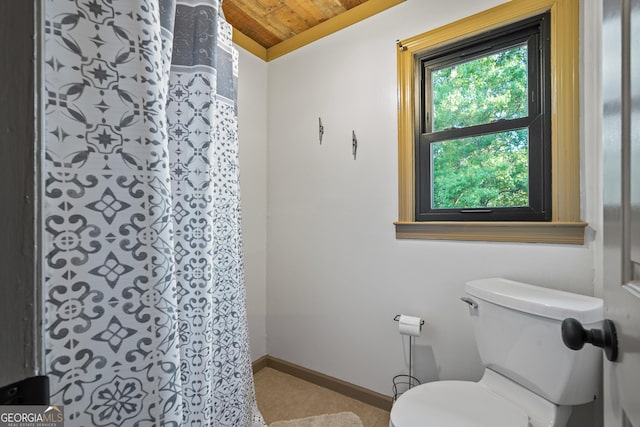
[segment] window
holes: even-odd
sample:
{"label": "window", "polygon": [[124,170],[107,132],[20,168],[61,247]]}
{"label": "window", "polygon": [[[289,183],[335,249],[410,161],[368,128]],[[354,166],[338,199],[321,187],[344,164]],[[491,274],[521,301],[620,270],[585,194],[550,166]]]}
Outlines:
{"label": "window", "polygon": [[416,94],[420,116],[416,128],[416,221],[451,220],[479,221],[514,220],[550,220],[551,171],[550,146],[550,82],[549,13],[418,55],[415,60],[419,73],[421,90]]}
{"label": "window", "polygon": [[[511,0],[496,7],[397,43],[399,105],[398,126],[399,216],[395,224],[396,238],[496,241],[584,244],[584,232],[587,224],[580,219],[579,0]],[[500,61],[512,62],[504,67],[521,77],[526,74],[527,98],[525,103],[517,102],[496,109],[492,103],[481,104],[477,115],[463,114],[470,106],[446,102],[446,96],[462,97],[462,91],[485,95],[480,89],[470,87],[468,70]],[[456,174],[467,178],[477,172],[475,188],[483,190],[471,196],[456,188]],[[474,158],[480,146],[494,162]],[[517,60],[526,57],[526,68]],[[449,88],[456,81],[457,93]],[[542,60],[535,53],[543,49]],[[508,90],[523,90],[514,86]]]}

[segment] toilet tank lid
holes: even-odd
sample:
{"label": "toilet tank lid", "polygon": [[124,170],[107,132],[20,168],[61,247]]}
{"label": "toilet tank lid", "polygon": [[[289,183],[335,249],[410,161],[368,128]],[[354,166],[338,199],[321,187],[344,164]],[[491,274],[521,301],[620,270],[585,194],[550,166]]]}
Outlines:
{"label": "toilet tank lid", "polygon": [[554,319],[561,321],[566,318],[571,317],[576,319],[583,323],[595,323],[603,320],[603,303],[602,299],[518,282],[502,278],[488,278],[467,282],[465,289],[468,294],[489,302],[502,306],[534,315]]}

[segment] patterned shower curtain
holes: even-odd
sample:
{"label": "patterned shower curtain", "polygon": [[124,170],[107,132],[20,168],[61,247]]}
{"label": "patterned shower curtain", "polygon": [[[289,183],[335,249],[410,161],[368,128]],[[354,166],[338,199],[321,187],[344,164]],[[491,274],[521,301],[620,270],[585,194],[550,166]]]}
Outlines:
{"label": "patterned shower curtain", "polygon": [[52,389],[52,403],[64,405],[69,426],[264,426],[256,406],[248,348],[240,222],[236,110],[237,54],[231,43],[231,28],[225,21],[218,0],[46,0],[45,5],[45,144],[44,249],[45,362]]}

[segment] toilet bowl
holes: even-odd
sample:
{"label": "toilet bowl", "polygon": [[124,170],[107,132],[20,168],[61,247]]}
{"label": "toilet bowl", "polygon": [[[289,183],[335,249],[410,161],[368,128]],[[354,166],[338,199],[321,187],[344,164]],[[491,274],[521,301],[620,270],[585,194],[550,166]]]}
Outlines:
{"label": "toilet bowl", "polygon": [[572,406],[589,402],[595,398],[599,385],[599,368],[602,354],[595,348],[585,348],[577,353],[564,346],[561,336],[561,321],[568,317],[576,318],[587,327],[594,328],[601,324],[603,317],[603,303],[601,299],[554,290],[499,278],[472,281],[466,284],[464,301],[469,305],[469,312],[480,356],[485,368],[483,376],[478,382],[464,381],[438,381],[416,386],[399,397],[392,407],[389,427],[564,427],[570,417]]}

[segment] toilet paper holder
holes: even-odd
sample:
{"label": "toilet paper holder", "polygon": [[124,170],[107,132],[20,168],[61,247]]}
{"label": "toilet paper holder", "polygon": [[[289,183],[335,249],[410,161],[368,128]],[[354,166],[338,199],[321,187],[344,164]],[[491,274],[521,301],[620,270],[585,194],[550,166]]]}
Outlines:
{"label": "toilet paper holder", "polygon": [[[393,320],[397,322],[400,320],[400,316],[402,315],[398,314],[394,317],[394,319]],[[425,322],[426,321],[422,320],[421,319],[420,326],[424,326]]]}
{"label": "toilet paper holder", "polygon": [[[400,391],[400,387],[406,387],[406,391],[417,385],[421,384],[420,380],[413,376],[413,356],[412,351],[415,340],[415,336],[410,335],[408,336],[409,340],[408,350],[409,348],[409,370],[408,374],[402,374],[394,376],[392,381],[393,383],[393,401],[395,402],[399,396],[404,392]],[[419,326],[420,332],[425,323],[424,319],[420,319]],[[399,322],[402,315],[399,314],[394,317],[393,321]]]}

